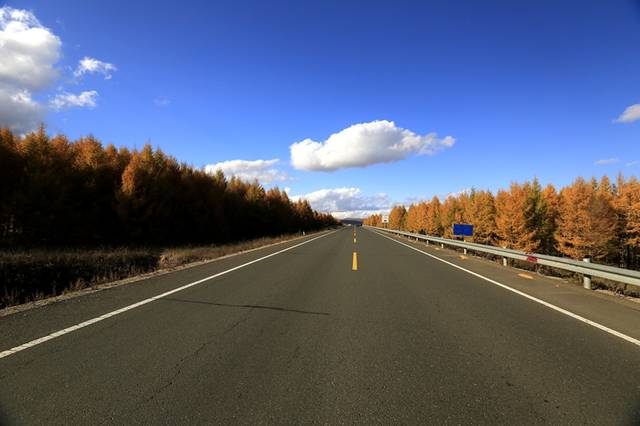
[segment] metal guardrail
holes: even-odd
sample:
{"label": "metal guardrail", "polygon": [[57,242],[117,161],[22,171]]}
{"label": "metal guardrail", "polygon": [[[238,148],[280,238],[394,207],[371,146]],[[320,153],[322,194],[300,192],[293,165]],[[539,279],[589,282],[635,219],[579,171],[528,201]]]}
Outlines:
{"label": "metal guardrail", "polygon": [[368,228],[425,241],[448,246],[457,247],[477,252],[486,253],[502,257],[504,266],[507,266],[507,259],[513,259],[578,273],[583,275],[583,283],[585,288],[591,289],[591,277],[597,277],[640,287],[640,271],[632,270],[593,263],[566,258],[532,253],[527,253],[509,249],[486,245],[420,234],[385,228],[364,226]]}

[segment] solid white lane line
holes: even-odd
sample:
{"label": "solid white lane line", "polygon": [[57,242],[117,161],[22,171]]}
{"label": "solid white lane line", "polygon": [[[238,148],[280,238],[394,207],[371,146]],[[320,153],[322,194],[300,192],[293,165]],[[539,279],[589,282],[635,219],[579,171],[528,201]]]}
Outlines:
{"label": "solid white lane line", "polygon": [[80,329],[112,317],[122,313],[147,304],[170,295],[181,291],[245,267],[291,250],[316,240],[328,236],[338,231],[334,231],[315,237],[311,239],[276,252],[245,263],[240,265],[207,277],[166,292],[116,310],[55,332],[7,350],[0,352],[0,359],[14,354],[37,345]]}
{"label": "solid white lane line", "polygon": [[382,234],[374,230],[373,232],[383,237],[409,248],[439,261],[496,285],[519,295],[556,311],[585,323],[622,339],[628,342],[640,347],[640,340],[636,339],[598,323],[562,308],[530,295],[489,278],[438,257],[395,239]]}

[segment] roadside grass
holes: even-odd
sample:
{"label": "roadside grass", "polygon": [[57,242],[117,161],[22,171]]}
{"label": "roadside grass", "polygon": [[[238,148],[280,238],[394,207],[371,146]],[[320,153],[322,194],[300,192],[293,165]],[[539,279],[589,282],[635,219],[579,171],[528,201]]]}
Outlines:
{"label": "roadside grass", "polygon": [[211,260],[224,256],[292,239],[300,234],[291,234],[275,237],[268,237],[222,245],[194,246],[158,248],[122,248],[82,249],[78,248],[68,249],[0,250],[0,309],[81,290],[102,284],[160,270],[169,269],[195,262]]}

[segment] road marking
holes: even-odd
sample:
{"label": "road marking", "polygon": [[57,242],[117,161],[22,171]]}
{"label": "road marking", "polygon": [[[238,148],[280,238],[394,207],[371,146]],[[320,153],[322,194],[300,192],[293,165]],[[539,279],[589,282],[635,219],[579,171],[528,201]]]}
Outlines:
{"label": "road marking", "polygon": [[464,255],[461,255],[459,256],[461,260],[465,260],[469,258],[468,257]]}
{"label": "road marking", "polygon": [[534,278],[530,275],[525,273],[518,273],[520,274],[516,274],[520,277],[531,280]]}
{"label": "road marking", "polygon": [[354,236],[353,243],[356,244],[356,239]]}
{"label": "road marking", "polygon": [[640,347],[640,340],[634,338],[617,331],[567,310],[540,299],[513,288],[460,266],[423,251],[405,243],[394,239],[375,231],[376,234],[437,260],[455,268],[461,270],[486,281],[500,287],[540,304],[582,322],[592,326],[626,341]]}
{"label": "road marking", "polygon": [[226,270],[158,295],[124,307],[97,317],[63,329],[34,340],[4,351],[0,352],[0,359],[30,348],[64,335],[99,322],[117,315],[144,305],[181,291],[195,286],[253,264],[296,248],[334,233],[338,230],[321,235],[292,246]]}
{"label": "road marking", "polygon": [[357,256],[357,252],[354,251],[353,253],[352,262],[352,269],[353,271],[357,271],[358,267]]}

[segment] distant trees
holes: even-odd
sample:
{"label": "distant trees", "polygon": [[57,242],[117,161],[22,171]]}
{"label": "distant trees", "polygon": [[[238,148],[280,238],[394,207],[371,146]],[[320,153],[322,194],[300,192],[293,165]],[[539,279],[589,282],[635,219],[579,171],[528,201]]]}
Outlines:
{"label": "distant trees", "polygon": [[306,201],[292,202],[285,193],[276,188],[267,191],[256,182],[245,182],[235,178],[227,179],[221,172],[211,175],[182,163],[147,144],[140,151],[103,145],[91,135],[72,142],[62,135],[49,137],[42,126],[38,131],[20,137],[5,129],[0,129],[0,243],[25,245],[116,244],[161,244],[216,243],[320,228],[337,223],[330,215],[314,212]]}
{"label": "distant trees", "polygon": [[[452,237],[452,223],[470,223],[474,225],[474,235],[471,240],[478,243],[496,245],[528,252],[566,256],[578,259],[588,256],[598,260],[625,267],[640,268],[640,183],[636,177],[625,179],[621,174],[614,184],[606,176],[599,180],[578,178],[570,185],[558,191],[551,185],[542,188],[536,178],[532,182],[512,183],[508,190],[500,190],[494,195],[488,191],[473,190],[454,196],[449,196],[442,202],[436,197],[429,201],[410,205],[408,212],[401,206],[397,206],[392,210],[388,226],[436,236]],[[381,215],[375,215],[365,220],[365,224],[381,226]]]}
{"label": "distant trees", "polygon": [[406,221],[407,211],[404,206],[396,206],[392,208],[392,209],[389,215],[389,227],[396,229],[406,229]]}

